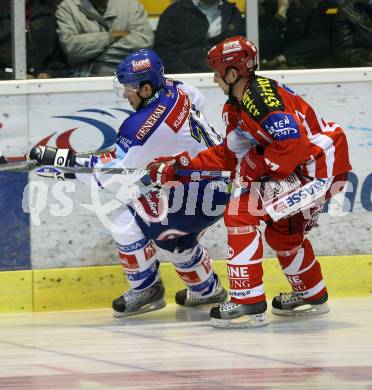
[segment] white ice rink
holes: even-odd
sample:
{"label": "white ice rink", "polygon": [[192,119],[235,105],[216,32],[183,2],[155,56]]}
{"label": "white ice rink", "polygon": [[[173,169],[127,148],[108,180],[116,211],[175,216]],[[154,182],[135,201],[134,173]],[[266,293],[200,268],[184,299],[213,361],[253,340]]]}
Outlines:
{"label": "white ice rink", "polygon": [[208,324],[208,308],[186,309],[171,305],[159,311],[125,319],[114,319],[109,310],[6,315],[0,316],[0,389],[9,390],[19,389],[56,390],[69,389],[182,390],[220,390],[224,389],[243,390],[268,389],[335,389],[372,390],[372,298],[331,300],[329,314],[308,319],[292,319],[269,316],[271,323],[265,328],[232,330],[213,329]]}

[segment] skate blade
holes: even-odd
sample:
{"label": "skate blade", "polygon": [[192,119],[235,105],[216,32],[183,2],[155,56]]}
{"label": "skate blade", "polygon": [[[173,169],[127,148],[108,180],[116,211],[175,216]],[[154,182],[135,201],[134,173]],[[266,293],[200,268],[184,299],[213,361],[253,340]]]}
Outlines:
{"label": "skate blade", "polygon": [[164,298],[160,300],[156,301],[148,304],[140,308],[139,310],[130,312],[118,312],[114,310],[113,312],[113,316],[117,318],[127,317],[135,315],[143,314],[144,313],[153,311],[158,310],[166,306],[166,302]]}
{"label": "skate blade", "polygon": [[217,328],[255,328],[265,326],[269,323],[264,312],[260,314],[252,315],[251,316],[245,315],[238,318],[232,319],[219,319],[211,318],[210,323],[211,326]]}
{"label": "skate blade", "polygon": [[274,308],[272,308],[272,313],[279,316],[310,316],[324,314],[329,312],[330,310],[327,304],[328,303],[324,303],[320,305],[315,305],[307,304],[309,305],[304,305],[293,310],[282,310]]}

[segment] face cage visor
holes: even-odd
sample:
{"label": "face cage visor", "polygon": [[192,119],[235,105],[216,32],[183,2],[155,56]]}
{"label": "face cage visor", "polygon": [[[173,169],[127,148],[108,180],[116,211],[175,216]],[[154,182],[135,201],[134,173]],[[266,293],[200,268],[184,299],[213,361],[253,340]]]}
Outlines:
{"label": "face cage visor", "polygon": [[140,88],[139,83],[135,83],[121,84],[118,79],[116,75],[113,80],[113,86],[115,94],[120,98],[125,98],[128,96],[125,96],[125,91],[133,90],[138,91],[139,91]]}

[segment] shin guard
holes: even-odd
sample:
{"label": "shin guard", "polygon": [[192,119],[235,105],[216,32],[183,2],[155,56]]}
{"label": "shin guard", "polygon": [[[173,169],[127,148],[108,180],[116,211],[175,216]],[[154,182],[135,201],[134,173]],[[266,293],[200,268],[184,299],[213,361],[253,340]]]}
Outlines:
{"label": "shin guard", "polygon": [[306,238],[302,245],[291,250],[277,252],[277,256],[284,273],[292,287],[293,291],[300,294],[304,298],[310,301],[312,300],[316,300],[327,292],[324,282],[319,262],[316,259],[310,242]]}
{"label": "shin guard", "polygon": [[194,247],[195,248],[184,250],[182,253],[172,252],[172,261],[177,273],[187,287],[191,292],[200,294],[202,296],[206,296],[212,293],[216,287],[218,280],[212,269],[212,260],[208,255],[204,248],[199,244]]}
{"label": "shin guard", "polygon": [[263,248],[261,233],[256,226],[250,225],[248,226],[228,227],[228,248],[229,254],[227,264],[227,268],[231,300],[233,302],[241,304],[250,304],[265,301],[265,296],[262,278],[263,274],[262,262]]}

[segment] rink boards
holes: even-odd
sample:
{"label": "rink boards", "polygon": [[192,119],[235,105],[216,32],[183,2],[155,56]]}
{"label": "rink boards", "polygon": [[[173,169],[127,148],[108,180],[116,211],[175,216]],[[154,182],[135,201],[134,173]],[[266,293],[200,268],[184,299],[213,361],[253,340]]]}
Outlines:
{"label": "rink boards", "polygon": [[[111,307],[112,300],[120,295],[128,286],[123,277],[120,266],[100,266],[92,267],[67,268],[0,272],[0,313],[13,312],[38,312],[62,310],[75,310],[105,308]],[[329,293],[331,298],[352,297],[372,297],[372,255],[332,256],[319,258]],[[264,280],[266,294],[269,300],[279,292],[288,291],[289,285],[284,276],[277,261],[273,259],[266,259],[264,263]],[[174,303],[175,292],[184,288],[171,263],[162,263],[160,269],[166,292],[166,299],[168,303]],[[220,277],[224,286],[228,287],[225,261],[214,261],[214,268]]]}
{"label": "rink boards", "polygon": [[[35,174],[0,174],[0,221],[6,221],[6,227],[0,230],[0,276],[4,295],[13,298],[2,304],[2,311],[11,310],[17,297],[11,290],[17,285],[17,291],[28,291],[19,301],[24,310],[53,310],[64,307],[62,302],[45,305],[37,293],[47,280],[50,284],[44,290],[58,294],[65,289],[72,292],[73,288],[68,282],[69,276],[81,272],[90,280],[87,286],[94,288],[97,275],[108,283],[111,277],[105,276],[108,269],[113,274],[112,289],[123,290],[115,248],[109,231],[102,220],[84,206],[93,204],[93,189],[75,182],[71,187],[35,176]],[[372,144],[372,72],[369,68],[328,70],[268,72],[262,74],[282,81],[306,98],[326,119],[337,121],[346,131],[350,147],[353,169],[346,195],[342,200],[327,206],[320,219],[320,226],[310,234],[317,255],[334,255],[335,273],[343,283],[348,279],[357,261],[360,276],[354,275],[352,284],[363,290],[363,278],[370,270],[368,258],[355,255],[372,253],[371,215],[372,166],[370,157]],[[71,147],[78,151],[83,151],[106,147],[114,142],[117,128],[130,113],[131,108],[112,92],[112,78],[10,81],[0,84],[0,148],[6,156],[18,158],[24,155],[31,146],[41,142],[52,146]],[[205,111],[209,120],[220,132],[224,127],[219,113],[226,98],[212,85],[212,74],[178,76],[178,78],[200,87],[206,97]],[[212,257],[222,259],[225,255],[225,230],[220,222],[207,232],[204,241]],[[89,306],[81,290],[82,282],[74,281],[81,300],[71,299],[71,308]],[[111,199],[108,194],[99,194],[98,198],[103,205]],[[101,302],[98,296],[93,302],[109,303],[108,294]],[[36,182],[30,201],[25,196]],[[265,257],[274,257],[269,248],[265,248]],[[271,289],[272,283],[268,279],[267,288]],[[225,275],[225,269],[221,267],[221,274]],[[30,288],[34,295],[29,295]]]}

